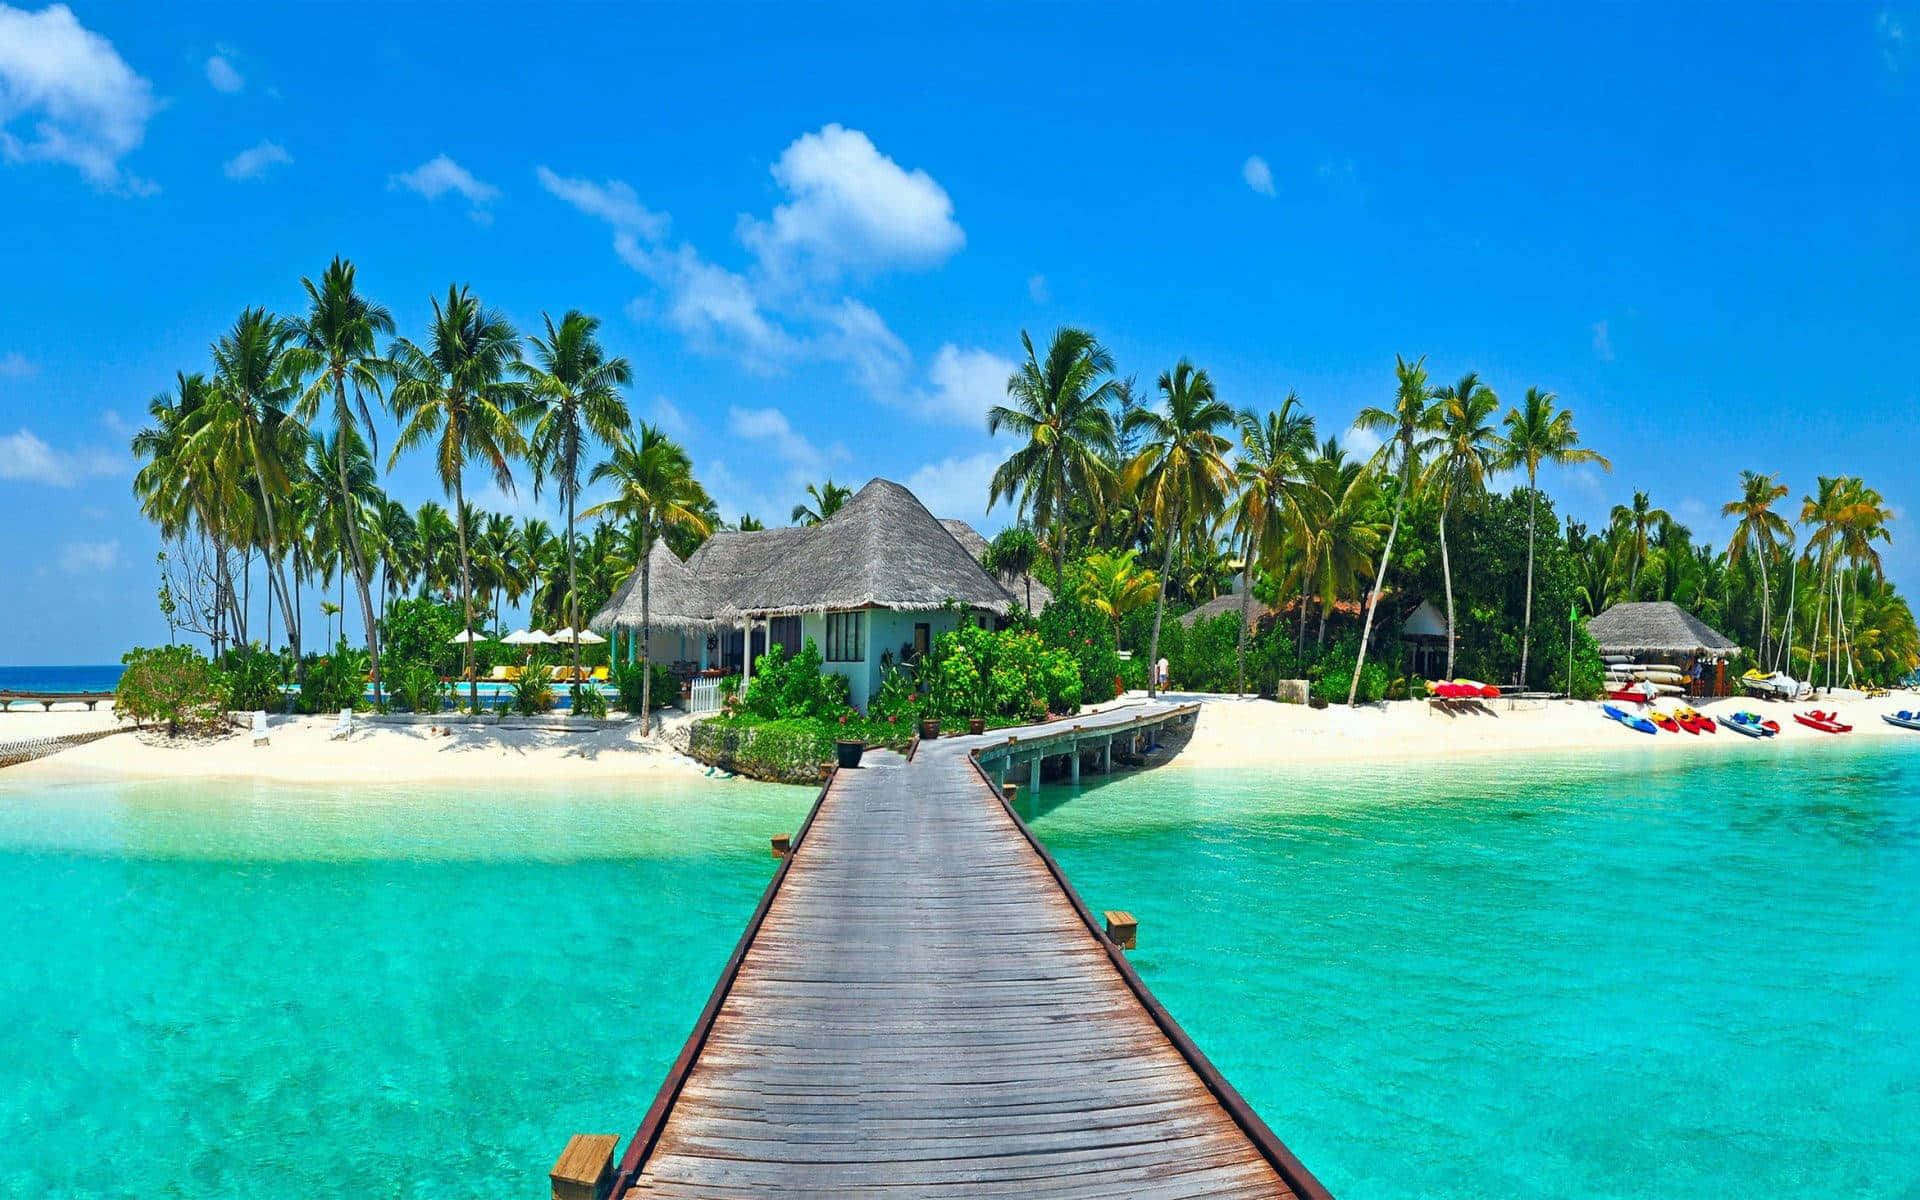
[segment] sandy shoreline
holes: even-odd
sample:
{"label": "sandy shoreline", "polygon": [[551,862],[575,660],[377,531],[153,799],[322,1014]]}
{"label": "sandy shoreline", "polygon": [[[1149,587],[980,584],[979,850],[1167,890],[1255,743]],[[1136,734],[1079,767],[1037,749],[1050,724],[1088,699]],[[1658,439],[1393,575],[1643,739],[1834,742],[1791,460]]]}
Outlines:
{"label": "sandy shoreline", "polygon": [[[664,772],[704,773],[707,768],[674,752],[659,731],[642,740],[636,726],[589,732],[462,726],[376,726],[362,723],[348,739],[332,741],[333,717],[272,717],[269,744],[258,748],[243,730],[218,739],[172,743],[150,731],[106,738],[6,770],[13,781],[76,775],[250,780],[299,784],[557,782],[643,777]],[[1200,700],[1205,708],[1189,742],[1166,766],[1180,770],[1508,754],[1651,749],[1665,753],[1738,753],[1750,740],[1724,730],[1711,734],[1639,734],[1601,717],[1597,703],[1580,702],[1495,702],[1484,708],[1444,709],[1417,702],[1319,710],[1258,700],[1174,693],[1168,700]],[[1783,727],[1775,741],[1804,743],[1902,739],[1920,746],[1920,734],[1886,725],[1879,714],[1920,707],[1920,695],[1902,692],[1880,700],[1819,701],[1793,706],[1733,698],[1697,706],[1708,715],[1745,709],[1763,712]],[[110,711],[75,710],[0,714],[0,742],[104,729],[116,723]],[[1840,738],[1797,725],[1790,713],[1809,708],[1836,709],[1855,731]]]}

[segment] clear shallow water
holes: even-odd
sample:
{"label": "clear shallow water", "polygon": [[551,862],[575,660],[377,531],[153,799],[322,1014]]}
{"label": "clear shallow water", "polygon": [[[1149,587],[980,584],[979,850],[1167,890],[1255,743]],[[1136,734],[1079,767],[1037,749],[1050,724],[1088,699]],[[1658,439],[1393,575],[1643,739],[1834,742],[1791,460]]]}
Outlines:
{"label": "clear shallow water", "polygon": [[490,1197],[545,1194],[545,1173],[571,1132],[632,1133],[772,872],[766,837],[796,827],[812,797],[808,790],[686,778],[595,792],[331,791],[236,785],[88,784],[30,789],[0,776],[0,1196],[196,1197],[219,1195]]}
{"label": "clear shallow water", "polygon": [[1498,760],[1272,772],[1152,772],[1091,787],[1065,803],[1066,788],[1047,788],[1035,826],[1092,908],[1128,908],[1142,921],[1136,963],[1156,993],[1277,1132],[1342,1200],[1419,1197],[1602,1197],[1788,1195],[1914,1197],[1920,1177],[1920,748],[1822,745],[1687,762],[1650,755],[1623,771],[1617,759]]}

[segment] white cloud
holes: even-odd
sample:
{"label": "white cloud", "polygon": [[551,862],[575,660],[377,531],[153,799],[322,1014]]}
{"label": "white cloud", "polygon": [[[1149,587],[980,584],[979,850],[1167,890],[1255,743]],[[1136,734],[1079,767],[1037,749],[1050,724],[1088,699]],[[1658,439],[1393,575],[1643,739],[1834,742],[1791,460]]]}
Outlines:
{"label": "white cloud", "polygon": [[1052,299],[1046,278],[1042,273],[1030,276],[1027,282],[1027,290],[1032,301],[1038,304],[1046,304]]}
{"label": "white cloud", "polygon": [[59,552],[57,561],[61,570],[70,574],[88,574],[110,570],[120,565],[120,543],[116,538],[99,541],[76,540],[64,543]]}
{"label": "white cloud", "polygon": [[127,465],[123,458],[107,450],[92,448],[71,452],[57,450],[26,428],[13,434],[0,436],[0,479],[37,483],[59,487],[73,487],[89,477],[115,475]]}
{"label": "white cloud", "polygon": [[[987,507],[990,480],[999,462],[999,456],[990,450],[969,455],[949,457],[920,467],[903,482],[936,517],[961,518],[977,525],[988,524]],[[998,524],[1004,524],[1009,513],[1004,508]]]}
{"label": "white cloud", "polygon": [[38,366],[17,351],[0,354],[0,379],[28,379],[38,374]]}
{"label": "white cloud", "polygon": [[390,176],[389,187],[410,190],[432,201],[449,192],[457,193],[469,202],[469,217],[483,225],[492,220],[486,206],[502,195],[499,189],[478,179],[465,168],[443,153],[412,170]]}
{"label": "white cloud", "polygon": [[708,353],[729,347],[742,351],[748,368],[765,374],[797,354],[797,342],[763,311],[751,281],[702,258],[692,246],[682,244],[677,250],[656,250],[643,246],[633,234],[624,231],[615,235],[615,249],[621,258],[660,287],[667,297],[664,319]]}
{"label": "white cloud", "polygon": [[1904,22],[1898,15],[1889,10],[1882,10],[1876,15],[1874,25],[1875,36],[1886,68],[1891,71],[1898,71],[1904,67],[1910,53],[1910,46]]}
{"label": "white cloud", "polygon": [[120,438],[129,439],[138,431],[118,411],[111,409],[103,409],[99,417],[100,423],[113,435]]}
{"label": "white cloud", "polygon": [[928,369],[931,391],[922,394],[920,408],[928,416],[982,429],[988,408],[1005,401],[1007,380],[1016,367],[1013,362],[987,351],[976,349],[962,349],[951,343],[941,345]]}
{"label": "white cloud", "polygon": [[582,212],[606,221],[616,229],[630,231],[653,242],[666,235],[669,222],[667,215],[652,212],[640,203],[635,190],[624,181],[612,178],[600,184],[586,179],[563,177],[543,165],[536,168],[537,179],[546,190]]}
{"label": "white cloud", "polygon": [[764,222],[742,217],[739,235],[770,275],[782,277],[796,271],[831,279],[846,270],[863,273],[938,265],[964,245],[965,233],[953,218],[953,204],[944,189],[922,169],[907,171],[877,149],[864,133],[832,123],[791,143],[770,170],[789,198]]}
{"label": "white cloud", "polygon": [[1603,361],[1611,361],[1615,359],[1615,351],[1610,338],[1609,321],[1601,320],[1591,325],[1591,342],[1594,353]]}
{"label": "white cloud", "polygon": [[665,395],[656,395],[649,406],[645,419],[674,438],[685,439],[695,430],[694,423],[681,408]]}
{"label": "white cloud", "polygon": [[821,357],[844,365],[855,382],[870,395],[885,398],[899,395],[911,368],[912,354],[874,309],[848,296],[829,309],[824,318],[825,330],[819,335],[817,350]]}
{"label": "white cloud", "polygon": [[258,145],[242,151],[223,164],[223,172],[229,180],[241,181],[259,178],[273,166],[290,164],[295,160],[280,144],[270,141],[262,141]]}
{"label": "white cloud", "polygon": [[1350,458],[1362,460],[1370,459],[1384,443],[1382,437],[1375,431],[1355,425],[1348,428],[1340,440],[1341,447],[1348,453]]}
{"label": "white cloud", "polygon": [[205,65],[205,75],[210,85],[220,92],[230,94],[239,92],[245,88],[245,77],[236,69],[228,58],[220,53],[207,58]]}
{"label": "white cloud", "polygon": [[[119,161],[142,144],[147,122],[158,108],[150,83],[131,69],[107,39],[84,28],[65,4],[53,4],[35,14],[0,3],[0,156],[9,162],[51,161],[74,165],[95,187],[131,194],[149,194],[158,190],[155,184],[123,172]],[[32,127],[24,137],[15,125]]]}
{"label": "white cloud", "polygon": [[1254,192],[1267,197],[1274,197],[1276,193],[1272,173],[1268,163],[1261,156],[1255,155],[1247,157],[1242,167],[1242,175],[1245,182]]}
{"label": "white cloud", "polygon": [[731,406],[729,410],[729,430],[734,436],[761,444],[800,475],[809,475],[822,471],[832,463],[848,458],[846,450],[837,444],[822,450],[794,428],[784,412],[775,407],[755,408]]}

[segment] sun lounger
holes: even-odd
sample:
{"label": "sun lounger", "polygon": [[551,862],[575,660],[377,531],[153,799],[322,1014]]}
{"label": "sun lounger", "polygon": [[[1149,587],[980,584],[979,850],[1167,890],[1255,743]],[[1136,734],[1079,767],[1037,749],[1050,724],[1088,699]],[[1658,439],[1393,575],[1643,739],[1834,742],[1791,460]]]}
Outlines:
{"label": "sun lounger", "polygon": [[337,723],[330,733],[330,740],[338,740],[348,737],[353,731],[353,709],[344,707],[340,712]]}
{"label": "sun lounger", "polygon": [[510,668],[503,665],[496,665],[492,670],[488,678],[487,682],[505,682],[509,681],[508,673]]}
{"label": "sun lounger", "polygon": [[267,715],[264,710],[256,710],[252,715],[251,729],[252,743],[255,747],[269,745],[269,736],[267,720]]}
{"label": "sun lounger", "polygon": [[594,668],[591,674],[591,681],[598,683],[605,683],[608,679],[608,668],[604,666]]}
{"label": "sun lounger", "polygon": [[510,666],[504,668],[504,681],[510,683],[519,681],[522,677],[522,669],[518,667]]}

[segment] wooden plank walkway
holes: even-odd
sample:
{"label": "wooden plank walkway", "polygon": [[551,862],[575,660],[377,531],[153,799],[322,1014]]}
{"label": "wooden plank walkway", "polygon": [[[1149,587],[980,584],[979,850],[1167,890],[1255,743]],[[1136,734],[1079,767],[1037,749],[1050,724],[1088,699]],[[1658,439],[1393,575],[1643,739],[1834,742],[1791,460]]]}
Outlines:
{"label": "wooden plank walkway", "polygon": [[[1008,733],[925,742],[913,762],[837,772],[821,795],[619,1169],[616,1197],[1018,1195],[1088,1197],[1327,1196],[1163,1011],[975,761],[973,751],[1001,747]],[[1081,718],[1081,733],[1121,735],[1187,716],[1190,710],[1155,704]],[[1059,727],[1010,732],[1044,738]]]}

